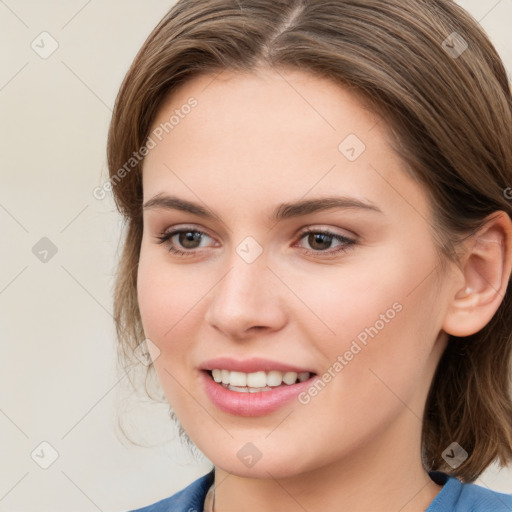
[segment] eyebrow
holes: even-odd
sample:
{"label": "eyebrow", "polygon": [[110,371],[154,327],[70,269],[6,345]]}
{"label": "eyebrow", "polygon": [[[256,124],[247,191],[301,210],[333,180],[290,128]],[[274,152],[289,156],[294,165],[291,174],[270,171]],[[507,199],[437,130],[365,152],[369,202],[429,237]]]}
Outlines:
{"label": "eyebrow", "polygon": [[[277,221],[298,217],[321,211],[333,209],[360,209],[383,214],[382,210],[376,205],[370,201],[346,196],[332,196],[328,197],[306,200],[301,200],[294,202],[282,203],[277,206],[270,217],[270,220]],[[156,209],[177,210],[187,212],[208,219],[216,220],[222,222],[222,219],[211,210],[198,204],[177,197],[164,194],[157,194],[143,205],[144,210]]]}

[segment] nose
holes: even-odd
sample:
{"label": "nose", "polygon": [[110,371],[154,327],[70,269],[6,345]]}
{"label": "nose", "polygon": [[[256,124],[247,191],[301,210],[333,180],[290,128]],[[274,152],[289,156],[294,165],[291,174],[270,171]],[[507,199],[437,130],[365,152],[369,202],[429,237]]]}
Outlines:
{"label": "nose", "polygon": [[268,267],[264,254],[251,263],[245,262],[238,254],[234,254],[228,269],[210,294],[210,299],[205,316],[206,322],[229,338],[240,340],[279,330],[287,323],[287,311],[285,305],[285,293],[284,286]]}

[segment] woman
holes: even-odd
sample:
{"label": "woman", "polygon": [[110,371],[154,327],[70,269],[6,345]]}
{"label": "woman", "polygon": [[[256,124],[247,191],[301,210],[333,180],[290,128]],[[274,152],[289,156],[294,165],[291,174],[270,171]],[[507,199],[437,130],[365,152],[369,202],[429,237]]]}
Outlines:
{"label": "woman", "polygon": [[121,354],[127,360],[145,339],[160,384],[185,435],[214,465],[212,471],[179,493],[139,511],[272,511],[317,510],[384,511],[512,510],[512,497],[471,484],[494,459],[505,465],[512,457],[511,332],[512,204],[507,193],[512,182],[512,101],[505,70],[496,52],[475,21],[450,0],[239,0],[179,0],[147,39],[124,80],[116,102],[108,143],[110,187],[128,226],[115,290],[115,313]]}

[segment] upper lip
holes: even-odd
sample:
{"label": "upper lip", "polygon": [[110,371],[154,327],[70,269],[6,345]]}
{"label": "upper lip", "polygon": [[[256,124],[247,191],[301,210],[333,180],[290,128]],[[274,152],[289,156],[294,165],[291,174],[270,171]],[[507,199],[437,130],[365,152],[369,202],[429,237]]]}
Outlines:
{"label": "upper lip", "polygon": [[277,361],[270,360],[262,358],[253,358],[241,360],[237,360],[229,357],[219,357],[202,362],[199,368],[203,370],[224,369],[230,371],[237,371],[245,373],[253,373],[259,371],[270,372],[268,371],[294,372],[299,373],[303,372],[316,373],[306,368],[305,368]]}

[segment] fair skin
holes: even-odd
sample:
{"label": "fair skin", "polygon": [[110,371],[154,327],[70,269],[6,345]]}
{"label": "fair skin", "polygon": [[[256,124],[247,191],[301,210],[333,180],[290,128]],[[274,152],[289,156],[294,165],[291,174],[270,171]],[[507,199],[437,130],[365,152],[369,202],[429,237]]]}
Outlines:
{"label": "fair skin", "polygon": [[[425,190],[404,172],[402,163],[389,146],[387,125],[350,93],[334,83],[301,71],[264,71],[243,75],[232,72],[197,77],[185,83],[162,105],[152,128],[166,121],[193,95],[199,103],[145,158],[143,173],[144,204],[159,194],[176,196],[213,212],[217,219],[169,208],[145,208],[138,277],[138,298],[145,334],[161,351],[153,362],[165,394],[190,438],[215,466],[215,512],[241,511],[255,512],[349,510],[424,511],[442,488],[429,479],[420,459],[422,413],[430,384],[449,334],[467,335],[482,329],[501,304],[511,266],[511,221],[505,214],[489,221],[478,237],[470,239],[461,266],[440,267],[433,237],[432,215]],[[307,405],[294,400],[271,413],[247,417],[220,410],[204,392],[199,367],[203,361],[220,355],[240,359],[259,357],[310,368],[320,377],[367,327],[373,326],[395,303],[402,307]],[[380,211],[361,208],[332,208],[274,221],[269,217],[278,204],[343,195],[374,204]],[[352,162],[337,147],[350,134],[355,134],[367,148]],[[250,264],[237,253],[237,246],[250,235],[264,251]],[[175,228],[205,233],[195,246],[177,234],[162,245],[156,237]],[[249,442],[256,446],[262,458],[249,468],[236,454]],[[356,241],[351,246],[334,238],[319,240],[302,234],[305,228],[333,233]],[[189,254],[183,257],[169,252],[170,245]]]}

